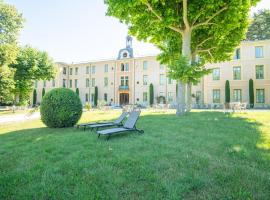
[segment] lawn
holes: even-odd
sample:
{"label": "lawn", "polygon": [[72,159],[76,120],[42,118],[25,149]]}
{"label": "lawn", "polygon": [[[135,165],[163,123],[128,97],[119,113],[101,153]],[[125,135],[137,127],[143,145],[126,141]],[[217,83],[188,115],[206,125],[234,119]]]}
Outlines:
{"label": "lawn", "polygon": [[[221,112],[193,112],[184,117],[176,117],[172,111],[166,112],[143,111],[138,122],[138,128],[142,128],[146,132],[142,135],[131,133],[114,136],[108,141],[104,138],[98,139],[96,134],[89,131],[77,130],[72,128],[58,129],[47,128],[38,120],[0,126],[0,199],[54,199],[58,200],[71,199],[270,199],[270,112],[254,112],[226,115]],[[93,111],[83,114],[81,122],[116,118],[121,111]]]}

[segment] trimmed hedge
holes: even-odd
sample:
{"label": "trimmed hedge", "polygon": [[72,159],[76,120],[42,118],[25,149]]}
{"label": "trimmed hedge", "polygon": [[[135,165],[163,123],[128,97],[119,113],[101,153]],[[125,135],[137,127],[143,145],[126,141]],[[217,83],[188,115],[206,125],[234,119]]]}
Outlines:
{"label": "trimmed hedge", "polygon": [[40,107],[41,119],[45,125],[49,127],[56,128],[67,127],[71,127],[75,125],[78,121],[80,118],[82,114],[82,107],[83,107],[80,99],[76,93],[69,89],[65,88],[56,88],[46,93],[43,98]]}

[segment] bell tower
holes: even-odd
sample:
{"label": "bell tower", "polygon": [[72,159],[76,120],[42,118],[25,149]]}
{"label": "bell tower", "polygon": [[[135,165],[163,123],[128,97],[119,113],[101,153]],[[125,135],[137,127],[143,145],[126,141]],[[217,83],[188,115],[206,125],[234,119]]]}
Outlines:
{"label": "bell tower", "polygon": [[133,54],[132,41],[133,40],[131,36],[128,35],[126,38],[126,48],[120,50],[118,54],[118,58],[117,58],[118,60],[122,59],[133,58]]}
{"label": "bell tower", "polygon": [[129,49],[127,48],[132,48],[132,37],[128,35],[126,38],[126,48]]}

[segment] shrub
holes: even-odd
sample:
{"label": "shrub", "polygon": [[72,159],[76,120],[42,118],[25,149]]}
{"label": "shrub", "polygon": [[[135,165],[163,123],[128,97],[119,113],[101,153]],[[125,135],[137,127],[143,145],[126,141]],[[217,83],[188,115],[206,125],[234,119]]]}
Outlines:
{"label": "shrub", "polygon": [[76,93],[69,89],[65,88],[58,88],[50,91],[45,94],[41,103],[40,110],[41,115],[41,119],[45,125],[46,124],[49,127],[53,127],[57,128],[64,127],[69,127],[73,126],[77,123],[80,118],[82,114],[82,104],[80,99]]}
{"label": "shrub", "polygon": [[227,80],[225,84],[225,103],[230,103],[230,84],[228,80]]}
{"label": "shrub", "polygon": [[249,82],[249,100],[250,108],[254,108],[254,84],[252,79],[250,79]]}
{"label": "shrub", "polygon": [[85,109],[88,111],[90,111],[91,107],[91,104],[90,103],[86,103],[85,105]]}
{"label": "shrub", "polygon": [[152,106],[154,102],[154,90],[152,82],[149,87],[149,97],[150,95],[149,100],[150,106]]}

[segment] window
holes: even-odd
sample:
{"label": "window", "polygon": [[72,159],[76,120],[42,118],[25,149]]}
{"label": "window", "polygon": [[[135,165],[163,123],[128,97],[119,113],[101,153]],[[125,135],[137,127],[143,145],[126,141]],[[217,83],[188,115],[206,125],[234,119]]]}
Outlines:
{"label": "window", "polygon": [[242,90],[240,89],[234,89],[233,94],[235,103],[236,102],[241,102],[242,100]]}
{"label": "window", "polygon": [[66,79],[63,79],[63,87],[66,87]]}
{"label": "window", "polygon": [[72,88],[72,80],[69,80],[69,87]]}
{"label": "window", "polygon": [[165,83],[165,75],[164,74],[160,74],[160,85],[164,85]]}
{"label": "window", "polygon": [[78,81],[79,80],[75,79],[75,88],[78,88]]}
{"label": "window", "polygon": [[173,101],[173,96],[172,92],[168,92],[168,101],[171,102]]}
{"label": "window", "polygon": [[104,67],[104,72],[107,73],[108,71],[108,64],[105,64]]}
{"label": "window", "polygon": [[126,58],[128,55],[125,51],[123,54],[123,58]]}
{"label": "window", "polygon": [[69,75],[72,75],[73,73],[73,68],[69,68]]}
{"label": "window", "polygon": [[95,74],[96,70],[96,67],[94,66],[92,66],[91,73],[94,74]]}
{"label": "window", "polygon": [[53,78],[52,83],[52,87],[55,87],[55,80]]}
{"label": "window", "polygon": [[233,67],[233,79],[236,80],[241,80],[241,67]]}
{"label": "window", "polygon": [[255,57],[258,58],[263,58],[263,47],[262,46],[258,46],[256,47],[255,48]]}
{"label": "window", "polygon": [[147,75],[143,75],[143,85],[147,85],[148,80],[148,76]]}
{"label": "window", "polygon": [[76,67],[75,70],[75,75],[78,75],[78,67]]}
{"label": "window", "polygon": [[172,84],[172,79],[170,78],[168,78],[168,84]]}
{"label": "window", "polygon": [[90,86],[89,82],[90,82],[88,77],[87,79],[86,77],[86,87],[89,87]]}
{"label": "window", "polygon": [[122,62],[121,64],[121,71],[124,71],[125,70],[125,66]]}
{"label": "window", "polygon": [[108,97],[107,93],[104,93],[104,101],[108,102],[107,101]]}
{"label": "window", "polygon": [[220,90],[218,89],[214,89],[213,92],[213,103],[220,103]]}
{"label": "window", "polygon": [[265,103],[265,90],[263,89],[256,89],[256,102],[259,103]]}
{"label": "window", "polygon": [[164,65],[160,65],[160,70],[164,70],[165,68],[165,66]]}
{"label": "window", "polygon": [[196,91],[196,95],[195,96],[197,105],[198,104],[199,104],[201,100],[201,91]]}
{"label": "window", "polygon": [[108,85],[108,77],[105,77],[104,80],[104,86],[107,87]]}
{"label": "window", "polygon": [[85,101],[88,102],[89,100],[89,96],[87,92],[85,95]]}
{"label": "window", "polygon": [[129,64],[127,62],[125,65],[125,71],[129,71]]}
{"label": "window", "polygon": [[148,93],[147,92],[143,92],[143,102],[147,102],[148,100]]}
{"label": "window", "polygon": [[95,96],[93,92],[91,95],[91,102],[94,102],[94,96]]}
{"label": "window", "polygon": [[36,79],[35,84],[35,88],[39,87],[38,86],[38,81]]}
{"label": "window", "polygon": [[43,84],[44,89],[46,86],[46,81],[44,79]]}
{"label": "window", "polygon": [[213,68],[212,74],[213,80],[220,80],[220,69],[219,68],[215,68],[214,70]]}
{"label": "window", "polygon": [[147,70],[148,68],[148,62],[147,61],[143,61],[143,70]]}
{"label": "window", "polygon": [[235,60],[239,60],[241,56],[240,53],[241,53],[240,48],[237,48],[235,52],[234,59]]}
{"label": "window", "polygon": [[91,83],[92,87],[95,87],[95,78],[92,78]]}
{"label": "window", "polygon": [[66,67],[64,67],[63,70],[63,74],[66,75]]}
{"label": "window", "polygon": [[89,74],[89,71],[90,67],[88,66],[86,66],[86,74]]}
{"label": "window", "polygon": [[121,86],[128,86],[129,84],[129,77],[127,76],[121,76]]}
{"label": "window", "polygon": [[256,68],[256,79],[264,79],[264,66],[262,65],[257,65]]}

